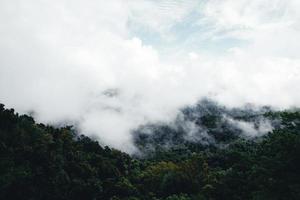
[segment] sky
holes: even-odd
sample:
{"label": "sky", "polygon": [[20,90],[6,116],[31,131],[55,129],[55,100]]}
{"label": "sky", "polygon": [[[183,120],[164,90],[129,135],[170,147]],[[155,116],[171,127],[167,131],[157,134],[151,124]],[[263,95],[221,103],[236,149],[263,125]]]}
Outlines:
{"label": "sky", "polygon": [[235,107],[250,103],[260,106],[269,105],[281,109],[300,106],[300,0],[294,0],[109,0],[75,0],[71,1],[63,0],[0,0],[0,102],[20,113],[30,113],[39,122],[56,125],[72,124],[82,133],[96,138],[103,144],[129,152],[135,151],[130,132],[142,124],[172,120],[181,107],[194,104],[201,98],[207,97],[229,107]]}

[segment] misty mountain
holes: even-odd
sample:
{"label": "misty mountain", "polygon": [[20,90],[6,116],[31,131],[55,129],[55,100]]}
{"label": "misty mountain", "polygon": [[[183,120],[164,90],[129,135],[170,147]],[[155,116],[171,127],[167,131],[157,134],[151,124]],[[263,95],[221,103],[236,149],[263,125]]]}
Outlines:
{"label": "misty mountain", "polygon": [[[71,126],[59,128],[43,124],[36,123],[32,117],[25,115],[20,115],[12,109],[5,109],[4,105],[0,104],[0,199],[56,200],[83,199],[92,200],[96,199],[103,200],[203,200],[214,199],[218,200],[261,199],[300,199],[300,114],[299,110],[274,111],[267,107],[257,108],[249,106],[242,108],[225,108],[211,101],[203,100],[196,105],[182,109],[175,121],[167,124],[154,124],[146,125],[135,131],[135,142],[141,154],[129,155],[118,150],[102,146],[96,141],[88,137],[81,135]],[[254,135],[245,134],[245,123],[251,125]],[[272,125],[270,129],[260,129],[262,121]],[[191,131],[191,127],[196,130]]]}
{"label": "misty mountain", "polygon": [[300,0],[91,0],[87,1],[81,0],[0,0],[0,200],[214,200],[300,200],[300,5]]}
{"label": "misty mountain", "polygon": [[208,99],[203,99],[193,106],[189,106],[181,109],[177,116],[173,121],[166,123],[145,124],[133,132],[134,137],[134,141],[139,150],[142,155],[149,155],[158,151],[159,150],[178,149],[188,147],[192,149],[224,148],[227,145],[242,138],[249,140],[256,140],[279,126],[280,126],[280,118],[271,118],[272,109],[269,107],[259,107],[249,104],[240,108],[228,108]]}

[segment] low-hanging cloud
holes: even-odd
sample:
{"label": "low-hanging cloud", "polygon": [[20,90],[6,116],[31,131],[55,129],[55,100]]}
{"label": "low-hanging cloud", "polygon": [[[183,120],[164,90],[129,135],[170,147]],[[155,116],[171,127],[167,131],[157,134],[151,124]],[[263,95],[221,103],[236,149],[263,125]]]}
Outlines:
{"label": "low-hanging cloud", "polygon": [[268,119],[262,118],[258,120],[260,121],[253,122],[238,120],[232,118],[227,116],[223,116],[224,118],[224,120],[228,121],[231,125],[241,130],[243,135],[248,138],[252,138],[262,136],[272,131],[273,129],[273,127],[271,123]]}
{"label": "low-hanging cloud", "polygon": [[[22,113],[33,112],[38,121],[52,124],[73,123],[82,133],[95,136],[103,143],[129,152],[134,152],[130,131],[147,122],[167,121],[175,117],[179,107],[197,102],[200,98],[208,96],[228,106],[238,106],[248,102],[260,105],[268,105],[279,107],[300,106],[300,57],[298,53],[300,49],[300,6],[298,0],[254,1],[247,0],[219,1],[214,0],[200,1],[193,0],[185,1],[152,1],[148,0],[134,1],[113,0],[109,1],[89,1],[75,0],[71,2],[64,0],[41,1],[1,0],[0,8],[0,101]],[[215,48],[209,50],[210,44]],[[187,31],[181,32],[184,27]]]}

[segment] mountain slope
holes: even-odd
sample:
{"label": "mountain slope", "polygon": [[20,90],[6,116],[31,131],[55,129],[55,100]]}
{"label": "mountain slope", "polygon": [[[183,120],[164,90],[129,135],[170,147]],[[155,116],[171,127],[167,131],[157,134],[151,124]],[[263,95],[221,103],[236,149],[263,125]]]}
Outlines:
{"label": "mountain slope", "polygon": [[[80,135],[71,127],[57,128],[37,123],[29,116],[16,114],[13,109],[6,109],[0,104],[0,199],[84,199],[163,200],[236,199],[300,199],[300,112],[296,110],[292,111],[273,112],[267,108],[257,110],[237,109],[227,109],[205,104],[205,102],[189,109],[184,109],[182,117],[179,121],[192,122],[198,131],[193,132],[196,139],[186,138],[187,131],[182,127],[184,123],[175,124],[151,125],[151,133],[146,135],[143,128],[136,131],[136,143],[142,153],[138,156],[134,155],[130,156],[117,150],[101,146],[90,138]],[[234,126],[229,119],[247,122],[254,124],[254,130],[259,130],[260,119],[268,119],[273,126],[273,130],[260,135],[253,136],[245,135],[239,126]],[[205,128],[207,136],[212,137],[214,142],[197,138]],[[218,134],[225,134],[226,137],[219,137]]]}

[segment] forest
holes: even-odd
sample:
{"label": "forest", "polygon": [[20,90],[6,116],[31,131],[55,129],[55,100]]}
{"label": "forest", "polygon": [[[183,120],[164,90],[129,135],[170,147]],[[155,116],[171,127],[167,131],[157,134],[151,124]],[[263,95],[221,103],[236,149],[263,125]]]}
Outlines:
{"label": "forest", "polygon": [[[238,109],[228,109],[210,101],[204,100],[194,106],[183,108],[173,123],[149,124],[140,127],[133,131],[134,141],[139,153],[131,155],[109,147],[100,145],[98,141],[78,133],[73,126],[56,127],[35,122],[32,116],[17,114],[13,109],[9,109],[0,103],[0,199],[7,200],[13,199],[24,200],[65,200],[69,199],[88,200],[207,200],[269,199],[273,200],[300,199],[300,109],[295,109],[276,111],[268,107],[262,107],[256,110],[250,106]],[[268,124],[269,129],[262,129]]]}

